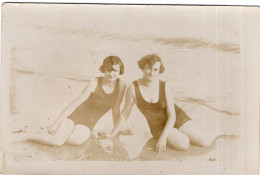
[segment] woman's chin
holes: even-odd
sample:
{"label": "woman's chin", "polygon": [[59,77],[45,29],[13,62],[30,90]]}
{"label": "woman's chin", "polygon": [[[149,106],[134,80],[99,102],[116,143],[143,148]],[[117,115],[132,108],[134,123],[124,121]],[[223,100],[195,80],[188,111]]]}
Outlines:
{"label": "woman's chin", "polygon": [[145,77],[145,79],[147,79],[149,81],[153,81],[158,79],[158,77]]}
{"label": "woman's chin", "polygon": [[118,78],[106,78],[106,80],[112,82],[116,80]]}

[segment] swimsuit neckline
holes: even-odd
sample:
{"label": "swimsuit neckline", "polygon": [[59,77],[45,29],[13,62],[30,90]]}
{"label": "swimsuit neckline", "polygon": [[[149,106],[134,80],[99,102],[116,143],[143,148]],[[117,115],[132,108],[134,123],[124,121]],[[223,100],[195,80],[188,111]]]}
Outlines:
{"label": "swimsuit neckline", "polygon": [[154,102],[149,102],[145,100],[141,92],[138,81],[136,80],[137,87],[141,98],[144,102],[149,104],[154,105],[158,104],[161,100],[161,95],[160,90],[161,86],[161,82],[159,79],[159,93],[158,91],[159,94],[158,101],[153,103]]}
{"label": "swimsuit neckline", "polygon": [[116,81],[115,84],[113,91],[110,93],[106,93],[104,89],[103,90],[103,85],[102,81],[103,77],[100,77],[100,85],[102,86],[100,86],[103,93],[107,95],[111,95],[115,92],[117,84],[118,79],[114,80]]}

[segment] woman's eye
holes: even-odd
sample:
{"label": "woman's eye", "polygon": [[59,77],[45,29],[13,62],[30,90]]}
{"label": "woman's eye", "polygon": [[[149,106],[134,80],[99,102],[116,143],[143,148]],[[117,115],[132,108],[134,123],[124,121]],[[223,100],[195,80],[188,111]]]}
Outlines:
{"label": "woman's eye", "polygon": [[155,72],[159,71],[157,70],[159,69],[154,69]]}

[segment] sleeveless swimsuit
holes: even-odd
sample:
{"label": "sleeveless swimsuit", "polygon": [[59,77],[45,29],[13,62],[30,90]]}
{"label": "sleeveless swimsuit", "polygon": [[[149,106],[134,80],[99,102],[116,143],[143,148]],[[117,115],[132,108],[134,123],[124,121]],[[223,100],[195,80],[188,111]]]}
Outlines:
{"label": "sleeveless swimsuit", "polygon": [[80,124],[84,125],[88,127],[92,130],[100,118],[109,110],[113,107],[117,99],[117,98],[119,91],[119,79],[116,80],[116,84],[113,92],[109,94],[106,94],[103,89],[102,84],[102,77],[98,77],[97,80],[97,86],[95,90],[91,94],[87,100],[85,101],[80,105],[78,107],[68,118],[69,118],[74,121],[74,124]]}
{"label": "sleeveless swimsuit", "polygon": [[[150,103],[144,100],[144,99],[140,91],[139,84],[138,86],[137,80],[133,82],[135,88],[136,100],[137,106],[142,113],[146,118],[152,134],[155,138],[159,138],[164,128],[167,121],[167,113],[166,106],[165,87],[165,82],[160,80],[159,85],[159,99],[157,103]],[[187,114],[179,107],[175,104],[174,104],[176,115],[176,119],[175,123],[173,127],[177,128],[181,127],[184,123],[190,120],[191,120]]]}

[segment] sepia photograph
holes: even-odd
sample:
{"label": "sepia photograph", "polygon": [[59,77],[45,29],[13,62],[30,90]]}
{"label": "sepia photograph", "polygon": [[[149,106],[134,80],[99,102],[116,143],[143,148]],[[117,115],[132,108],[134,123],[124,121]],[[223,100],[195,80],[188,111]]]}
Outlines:
{"label": "sepia photograph", "polygon": [[255,6],[216,6],[105,4],[20,3],[2,3],[1,49],[1,166],[1,173],[30,174],[168,174],[257,175],[259,162],[259,80],[260,66],[259,62],[260,36],[260,8]]}

